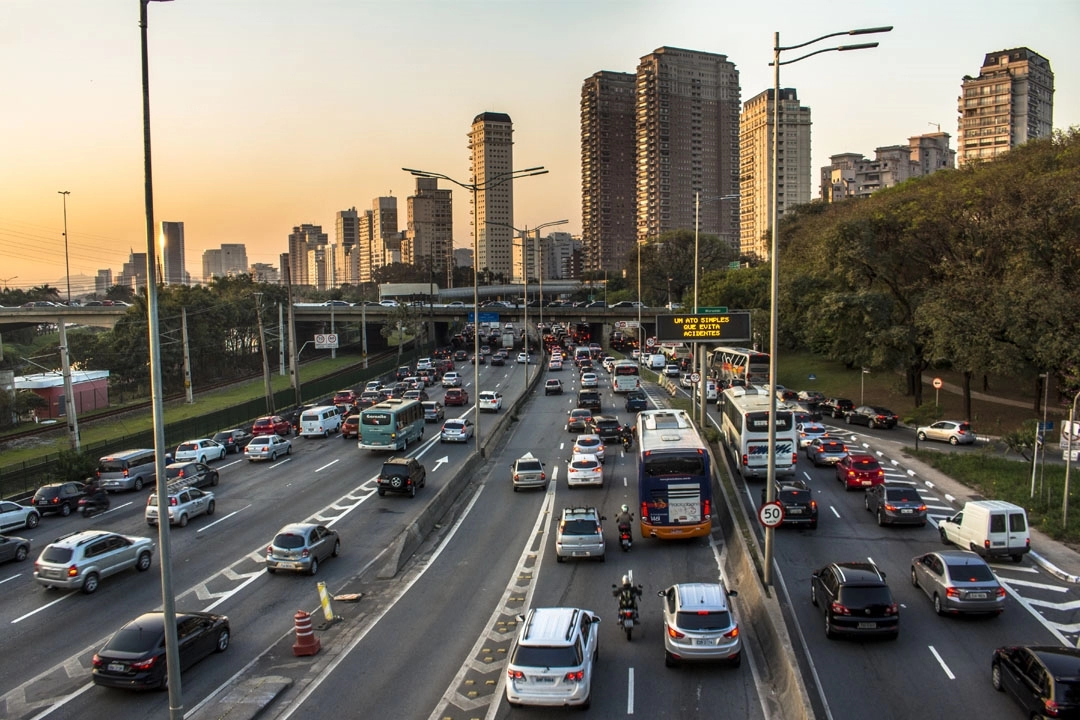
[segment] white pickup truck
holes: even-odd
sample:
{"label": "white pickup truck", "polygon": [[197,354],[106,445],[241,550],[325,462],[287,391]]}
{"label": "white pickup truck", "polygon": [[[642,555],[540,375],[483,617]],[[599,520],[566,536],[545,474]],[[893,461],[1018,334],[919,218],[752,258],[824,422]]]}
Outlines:
{"label": "white pickup truck", "polygon": [[[189,520],[202,514],[209,516],[214,513],[216,503],[212,492],[188,486],[169,486],[168,491],[168,514],[170,525],[186,526]],[[145,519],[148,525],[155,526],[158,522],[158,500],[156,492],[149,496],[145,510]]]}

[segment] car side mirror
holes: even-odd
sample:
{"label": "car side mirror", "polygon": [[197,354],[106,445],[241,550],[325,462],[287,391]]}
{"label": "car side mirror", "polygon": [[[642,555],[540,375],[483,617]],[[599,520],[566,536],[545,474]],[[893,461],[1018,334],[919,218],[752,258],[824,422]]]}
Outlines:
{"label": "car side mirror", "polygon": [[727,593],[728,596],[734,597],[738,595],[738,592],[735,590],[728,590]]}

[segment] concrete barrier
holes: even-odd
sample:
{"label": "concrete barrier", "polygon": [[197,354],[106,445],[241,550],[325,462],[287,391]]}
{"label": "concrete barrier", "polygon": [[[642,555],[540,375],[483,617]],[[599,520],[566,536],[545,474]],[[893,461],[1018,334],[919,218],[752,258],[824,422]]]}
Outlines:
{"label": "concrete barrier", "polygon": [[[794,648],[777,599],[767,593],[761,579],[762,557],[756,544],[748,545],[742,529],[758,519],[746,517],[741,504],[729,496],[723,483],[719,482],[719,475],[727,466],[717,462],[717,453],[710,447],[710,454],[715,472],[713,477],[714,497],[723,499],[717,505],[717,514],[727,550],[725,571],[734,589],[738,591],[738,605],[741,623],[749,626],[755,643],[761,653],[762,690],[766,703],[766,717],[790,720],[813,720],[815,714],[797,662]],[[742,525],[736,518],[738,512]]]}

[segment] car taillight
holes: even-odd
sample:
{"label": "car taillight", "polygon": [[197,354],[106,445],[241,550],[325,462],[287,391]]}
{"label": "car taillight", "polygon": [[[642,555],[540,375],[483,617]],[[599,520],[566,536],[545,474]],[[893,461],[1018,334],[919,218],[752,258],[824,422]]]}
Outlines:
{"label": "car taillight", "polygon": [[984,539],[984,548],[989,549],[990,545],[990,540],[988,539]]}
{"label": "car taillight", "polygon": [[92,659],[92,666],[96,668],[100,668],[105,664],[103,660],[95,653]]}
{"label": "car taillight", "polygon": [[733,629],[723,635],[726,638],[733,639],[739,637],[739,629],[737,624]]}
{"label": "car taillight", "polygon": [[960,593],[958,589],[953,587],[946,588],[946,593],[947,597],[951,597],[955,598],[960,596]]}
{"label": "car taillight", "polygon": [[798,459],[798,454],[797,452],[792,454],[792,465],[797,465]]}
{"label": "car taillight", "polygon": [[306,548],[301,552],[301,557],[306,558],[310,556],[310,549]]}
{"label": "car taillight", "polygon": [[898,607],[897,603],[893,603],[886,607],[885,612],[886,615],[898,615]]}
{"label": "car taillight", "polygon": [[891,512],[896,512],[897,510],[896,506],[887,503],[883,506],[885,510]]}
{"label": "car taillight", "polygon": [[584,674],[584,670],[580,670],[576,671],[573,671],[566,673],[565,678],[567,681],[574,682],[579,682],[583,680]]}
{"label": "car taillight", "polygon": [[1004,588],[999,586],[997,589],[996,594],[997,597],[1002,598],[1005,596],[1006,592]]}
{"label": "car taillight", "polygon": [[146,660],[134,662],[130,664],[131,669],[142,671],[148,670],[154,667],[158,661],[158,657],[154,656]]}
{"label": "car taillight", "polygon": [[541,480],[546,480],[546,474],[545,472],[541,472]]}
{"label": "car taillight", "polygon": [[1051,699],[1044,700],[1044,707],[1045,715],[1049,717],[1057,717],[1059,714],[1059,707],[1055,700]]}
{"label": "car taillight", "polygon": [[508,669],[507,674],[508,678],[512,680],[521,680],[525,679],[525,675],[522,671],[513,669]]}
{"label": "car taillight", "polygon": [[711,499],[706,499],[703,503],[703,514],[707,517],[711,515]]}
{"label": "car taillight", "polygon": [[642,501],[639,509],[640,513],[639,516],[642,521],[649,517],[648,510],[648,506],[646,502]]}
{"label": "car taillight", "polygon": [[77,565],[71,565],[67,570],[68,577],[75,577],[79,575],[79,570]]}
{"label": "car taillight", "polygon": [[831,605],[831,610],[834,615],[851,615],[850,610],[845,606],[838,602],[833,602]]}
{"label": "car taillight", "polygon": [[747,467],[748,463],[748,455],[743,453],[742,458],[742,465]]}
{"label": "car taillight", "polygon": [[178,499],[174,497],[171,497],[169,502],[170,506],[177,506],[178,504]]}
{"label": "car taillight", "polygon": [[812,500],[811,499],[810,506],[812,509],[816,509],[817,508],[817,504],[816,501]]}
{"label": "car taillight", "polygon": [[669,636],[674,639],[680,639],[685,637],[685,634],[679,631],[673,626],[667,624],[667,632]]}

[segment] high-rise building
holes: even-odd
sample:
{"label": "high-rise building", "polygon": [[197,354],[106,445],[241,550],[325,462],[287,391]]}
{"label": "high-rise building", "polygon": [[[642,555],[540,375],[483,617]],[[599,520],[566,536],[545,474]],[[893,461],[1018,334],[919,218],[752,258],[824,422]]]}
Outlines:
{"label": "high-rise building", "polygon": [[184,222],[161,221],[160,226],[160,239],[163,267],[163,283],[169,285],[186,283]]}
{"label": "high-rise building", "polygon": [[958,101],[959,119],[958,148],[960,166],[978,160],[988,160],[1032,139],[1049,136],[1052,132],[1054,76],[1047,59],[1025,47],[986,54],[978,77],[963,77],[961,95]]}
{"label": "high-rise building", "polygon": [[[695,192],[704,198],[736,195],[739,191],[739,120],[740,98],[739,75],[735,65],[723,55],[666,47],[662,47],[640,59],[636,78],[636,238],[641,243],[670,230],[693,228],[695,224]],[[737,237],[738,203],[709,201],[701,203],[699,230],[734,243]]]}
{"label": "high-rise building", "polygon": [[581,118],[582,236],[585,269],[592,271],[622,267],[636,242],[635,203],[636,76],[632,73],[600,71],[585,80],[582,88],[580,108]]}
{"label": "high-rise building", "polygon": [[[267,263],[253,263],[249,270],[252,276],[253,281],[261,283],[276,284],[280,283],[281,279],[279,271],[271,265]],[[288,267],[286,262],[282,267]]]}
{"label": "high-rise building", "polygon": [[111,269],[98,269],[95,279],[95,294],[104,296],[113,285],[113,275]]}
{"label": "high-rise building", "polygon": [[325,245],[314,245],[307,248],[306,259],[306,280],[305,284],[321,291],[329,289],[332,273],[328,263],[329,247]]}
{"label": "high-rise building", "polygon": [[820,197],[827,202],[834,202],[851,197],[865,197],[880,189],[893,186],[910,178],[928,175],[939,170],[955,167],[956,151],[949,147],[950,136],[946,133],[938,132],[910,137],[907,145],[884,146],[875,149],[875,158],[871,160],[858,153],[841,153],[830,157],[831,164],[820,169]]}
{"label": "high-rise building", "polygon": [[457,248],[453,250],[453,254],[455,266],[460,268],[473,266],[473,252],[471,248]]}
{"label": "high-rise building", "polygon": [[147,275],[147,257],[146,253],[135,253],[129,250],[129,260],[123,266],[115,284],[130,288],[136,292],[146,287]]}
{"label": "high-rise building", "polygon": [[336,216],[335,231],[336,240],[331,253],[330,258],[333,269],[333,287],[345,284],[356,285],[359,280],[359,215],[356,208],[352,207],[348,210],[338,211]]}
{"label": "high-rise building", "polygon": [[[770,88],[750,99],[744,104],[740,122],[740,179],[739,196],[730,200],[710,200],[712,204],[729,203],[740,210],[739,242],[735,247],[741,255],[750,255],[768,261],[771,250],[770,230],[773,184],[773,158],[774,90]],[[811,108],[801,106],[795,88],[782,88],[780,92],[778,152],[777,157],[777,213],[782,216],[786,209],[810,202],[812,170],[811,159]]]}
{"label": "high-rise building", "polygon": [[210,248],[205,250],[202,255],[202,277],[204,282],[209,283],[215,277],[222,277],[225,275],[222,264],[222,250]]}
{"label": "high-rise building", "polygon": [[221,244],[221,253],[222,271],[225,276],[232,276],[246,274],[249,268],[245,245],[240,243],[227,244]]}
{"label": "high-rise building", "polygon": [[452,287],[453,246],[452,198],[450,189],[439,189],[437,178],[416,178],[416,194],[407,198],[407,225],[401,250],[401,261],[427,271],[441,284],[445,281],[447,287]]}
{"label": "high-rise building", "polygon": [[328,235],[323,232],[321,225],[307,224],[294,227],[288,238],[288,263],[291,285],[310,285],[314,283],[307,277],[308,262],[308,250],[318,246],[324,246],[328,244]]}
{"label": "high-rise building", "polygon": [[513,223],[513,181],[509,179],[513,169],[512,120],[506,113],[484,112],[474,118],[468,137],[469,143],[472,183],[486,186],[473,194],[473,218],[477,232],[477,268],[508,280],[512,273]]}
{"label": "high-rise building", "polygon": [[372,272],[400,260],[401,239],[398,227],[398,220],[397,197],[390,196],[374,198],[372,210]]}

